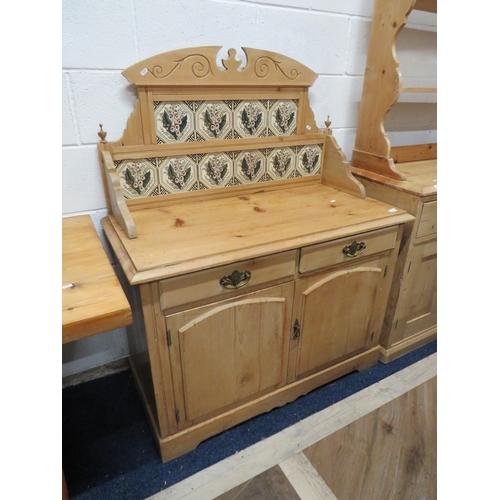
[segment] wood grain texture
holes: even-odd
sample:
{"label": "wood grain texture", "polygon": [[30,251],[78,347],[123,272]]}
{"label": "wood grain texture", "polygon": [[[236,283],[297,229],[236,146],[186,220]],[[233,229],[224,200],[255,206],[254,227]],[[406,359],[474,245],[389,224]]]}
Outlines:
{"label": "wood grain texture", "polygon": [[136,159],[141,159],[153,157],[160,157],[179,156],[191,154],[203,154],[271,148],[299,146],[319,144],[323,144],[324,140],[324,136],[321,132],[317,134],[251,138],[192,142],[188,142],[173,144],[151,144],[144,146],[117,146],[113,148],[113,160]]}
{"label": "wood grain texture", "polygon": [[337,264],[342,263],[351,263],[359,257],[366,257],[373,254],[392,249],[396,245],[397,227],[392,227],[376,231],[367,233],[355,237],[359,242],[365,243],[366,247],[358,257],[348,257],[343,253],[343,249],[356,241],[352,238],[347,238],[301,248],[300,255],[299,272],[305,273]]}
{"label": "wood grain texture", "polygon": [[90,215],[62,218],[62,287],[70,286],[62,289],[62,342],[65,343],[128,325],[132,323],[132,314],[130,306],[115,274],[91,220]]}
{"label": "wood grain texture", "polygon": [[219,68],[216,61],[217,56],[222,46],[203,46],[176,50],[156,55],[141,61],[121,72],[129,82],[141,86],[176,86],[180,87],[189,86],[241,86],[294,87],[311,86],[317,78],[317,74],[299,62],[281,54],[263,50],[243,47],[247,60],[244,70],[241,62],[236,60],[236,49],[229,49],[227,58],[222,59],[223,68]]}
{"label": "wood grain texture", "polygon": [[[159,281],[162,311],[201,300],[210,298],[218,300],[238,295],[247,291],[252,291],[257,287],[294,276],[296,264],[296,251],[290,251],[241,262],[236,262],[230,265],[193,273],[187,276],[181,276]],[[236,270],[242,272],[246,271],[251,273],[250,278],[246,284],[236,290],[223,287],[220,282],[221,278],[232,274]]]}
{"label": "wood grain texture", "polygon": [[237,406],[284,384],[286,375],[293,294],[293,283],[288,283],[247,294],[241,299],[236,298],[166,316],[166,325],[171,333],[171,345],[168,350],[172,365],[173,390],[179,414],[179,427],[183,428],[232,410]]}
{"label": "wood grain texture", "polygon": [[338,500],[331,490],[304,454],[300,452],[280,463],[280,467],[302,500]]}
{"label": "wood grain texture", "polygon": [[[364,266],[325,274],[310,280],[300,280],[305,283],[296,293],[300,297],[301,305],[301,329],[298,350],[296,376],[302,376],[363,349],[369,341],[372,318],[378,290],[382,288],[381,283],[383,270],[370,262]],[[356,297],[356,307],[349,306],[352,297]]]}
{"label": "wood grain texture", "polygon": [[416,0],[414,8],[416,10],[420,10],[435,13],[437,13],[437,0]]}
{"label": "wood grain texture", "polygon": [[[437,194],[437,189],[435,186],[437,183],[437,159],[421,160],[409,162],[403,162],[398,164],[398,169],[405,174],[406,180],[399,180],[395,179],[356,167],[352,167],[353,174],[362,182],[364,178],[382,185],[391,186],[393,189],[418,196],[428,196]],[[367,196],[373,196],[371,193]]]}
{"label": "wood grain texture", "polygon": [[432,327],[416,334],[411,337],[392,346],[387,349],[380,347],[380,361],[384,363],[388,363],[416,349],[429,343],[437,338],[437,324]]}
{"label": "wood grain texture", "polygon": [[299,500],[304,499],[295,490],[290,481],[279,466],[275,466],[258,475],[246,482],[215,498],[214,500]]}
{"label": "wood grain texture", "polygon": [[434,235],[437,233],[437,201],[432,202],[428,202],[423,204],[421,215],[416,231],[416,241],[427,236]]}
{"label": "wood grain texture", "polygon": [[[158,279],[256,257],[270,253],[287,250],[332,239],[413,220],[411,216],[402,211],[394,213],[388,211],[391,207],[372,199],[361,199],[326,186],[316,185],[253,194],[248,196],[211,199],[191,204],[173,204],[166,207],[135,212],[134,217],[139,238],[129,240],[113,216],[109,218],[126,252],[125,260],[130,262],[130,269],[135,268],[138,272],[131,280],[132,284]],[[186,222],[180,227],[176,226],[175,221],[179,218]],[[255,206],[263,211],[256,211]]]}
{"label": "wood grain texture", "polygon": [[311,462],[324,480],[339,498],[360,498],[364,500],[393,499],[420,499],[431,500],[437,497],[436,485],[437,463],[437,442],[436,407],[437,379],[434,377],[428,381],[304,450],[304,454]]}
{"label": "wood grain texture", "polygon": [[131,216],[122,191],[119,178],[114,167],[113,160],[109,151],[102,151],[101,157],[107,185],[108,198],[111,209],[111,211],[116,218],[128,238],[136,238],[137,234],[134,222]]}
{"label": "wood grain texture", "polygon": [[353,166],[402,181],[406,180],[406,175],[395,162],[429,158],[429,151],[424,152],[424,148],[400,149],[396,161],[391,150],[391,145],[384,126],[386,115],[398,100],[402,91],[423,93],[436,91],[436,89],[402,87],[402,77],[397,56],[397,37],[406,24],[408,16],[413,8],[436,12],[437,2],[433,0],[419,0],[416,4],[415,0],[376,0],[374,5],[360,108],[358,118],[358,126],[352,158]]}
{"label": "wood grain texture", "polygon": [[366,194],[363,186],[351,173],[349,164],[344,153],[333,136],[331,129],[325,131],[324,157],[322,175],[322,184],[324,184],[339,189],[342,191],[361,198],[365,198]]}
{"label": "wood grain texture", "polygon": [[233,409],[192,426],[162,440],[158,443],[161,451],[162,460],[165,462],[177,457],[195,448],[203,440],[254,416],[290,402],[318,387],[355,370],[362,370],[377,363],[379,355],[379,348],[375,347],[364,352],[300,380],[296,382],[290,383],[258,398],[238,403]]}
{"label": "wood grain texture", "polygon": [[[437,160],[424,160],[400,164],[408,174],[407,181],[398,181],[364,171],[359,178],[364,185],[369,196],[405,209],[417,218],[414,223],[406,225],[401,251],[397,263],[381,336],[380,343],[382,347],[381,360],[387,362],[435,339],[437,330],[437,189],[428,185],[437,182]],[[358,170],[354,169],[357,177]]]}
{"label": "wood grain texture", "polygon": [[[307,418],[271,437],[264,440],[152,496],[149,500],[211,500],[271,468],[361,418],[436,376],[437,368],[437,355],[433,354],[381,381]],[[335,493],[339,499],[344,498]]]}
{"label": "wood grain texture", "polygon": [[391,148],[391,155],[395,163],[400,163],[416,161],[437,159],[437,143],[430,144],[426,144],[394,147]]}
{"label": "wood grain texture", "polygon": [[[122,140],[101,147],[113,212],[102,224],[131,286],[139,285],[144,328],[138,330],[146,340],[133,339],[142,354],[147,343],[150,374],[139,381],[163,461],[168,461],[190,450],[209,437],[258,414],[287,403],[340,376],[375,365],[379,355],[378,339],[404,223],[414,221],[411,215],[365,196],[365,188],[352,174],[345,156],[328,129],[319,132],[306,94],[318,75],[288,57],[262,50],[244,49],[247,60],[244,69],[231,49],[221,70],[216,60],[220,47],[197,47],[173,51],[144,60],[122,72],[138,88],[139,100]],[[287,137],[278,136],[238,138],[242,134],[231,132],[231,140],[199,141],[196,134],[174,144],[156,144],[155,101],[229,99],[235,100],[257,99],[270,101],[292,96],[297,105],[296,132]],[[246,181],[234,177],[227,187],[204,190],[202,171],[169,165],[166,176],[189,176],[197,193],[173,193],[160,181],[151,185],[152,197],[123,203],[114,161],[192,155],[203,169],[199,154],[290,147],[301,163],[286,172],[290,179],[276,180],[272,169],[251,185],[231,185]],[[373,237],[374,248],[358,261],[329,261],[329,255],[311,256],[312,266],[305,276],[299,275],[297,258],[302,247],[350,237],[363,238],[367,233],[393,231],[387,241]],[[256,278],[245,292],[223,294],[213,277],[216,268],[227,268],[256,261],[248,266]],[[297,310],[306,340],[297,346],[297,330],[292,329],[292,315]],[[272,152],[265,152],[266,162],[283,174],[283,157],[277,167]],[[291,125],[292,114],[277,112],[273,120]],[[200,107],[196,120],[217,126]],[[260,165],[245,164],[244,169],[255,174]],[[289,379],[291,363],[301,380]],[[124,172],[130,182],[135,168]],[[134,375],[139,377],[140,365],[135,364]],[[313,144],[317,146],[303,151],[300,147]],[[314,277],[319,265],[324,272]],[[187,116],[179,119],[185,128]],[[290,349],[292,334],[296,345]]]}
{"label": "wood grain texture", "polygon": [[186,419],[192,421],[215,410],[256,395],[279,385],[282,367],[284,337],[285,307],[285,298],[265,297],[245,299],[213,308],[184,325],[179,330],[186,412]]}

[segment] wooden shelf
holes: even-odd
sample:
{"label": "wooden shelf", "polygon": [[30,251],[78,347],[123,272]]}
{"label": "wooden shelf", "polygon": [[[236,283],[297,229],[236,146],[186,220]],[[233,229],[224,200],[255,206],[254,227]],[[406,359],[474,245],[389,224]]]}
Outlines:
{"label": "wooden shelf", "polygon": [[399,97],[398,102],[422,103],[437,103],[437,88],[425,87],[404,87],[401,89],[401,93]]}

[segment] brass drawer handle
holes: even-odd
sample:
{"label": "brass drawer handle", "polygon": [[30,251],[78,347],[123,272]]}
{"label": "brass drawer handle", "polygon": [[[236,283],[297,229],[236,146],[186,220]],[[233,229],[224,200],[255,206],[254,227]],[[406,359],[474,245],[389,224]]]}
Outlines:
{"label": "brass drawer handle", "polygon": [[361,254],[366,248],[366,244],[363,242],[358,242],[354,241],[349,245],[345,246],[342,251],[345,256],[348,257],[355,257]]}
{"label": "brass drawer handle", "polygon": [[247,285],[251,277],[251,271],[245,271],[241,272],[235,269],[229,276],[225,276],[220,279],[220,283],[224,288],[229,289],[237,289]]}

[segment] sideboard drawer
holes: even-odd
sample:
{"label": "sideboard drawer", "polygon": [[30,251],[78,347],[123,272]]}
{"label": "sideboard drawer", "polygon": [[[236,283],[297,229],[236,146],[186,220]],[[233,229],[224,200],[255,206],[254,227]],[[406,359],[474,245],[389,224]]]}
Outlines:
{"label": "sideboard drawer", "polygon": [[189,274],[166,279],[159,282],[160,292],[160,301],[161,309],[164,310],[186,304],[213,297],[217,300],[230,296],[235,290],[245,287],[249,288],[294,276],[296,267],[296,250],[284,252],[250,260],[237,262],[229,265],[205,270]]}
{"label": "sideboard drawer", "polygon": [[394,248],[397,236],[397,226],[384,229],[360,234],[346,238],[324,243],[317,244],[302,248],[300,255],[299,272],[304,273],[346,262],[349,262],[357,258],[371,255]]}
{"label": "sideboard drawer", "polygon": [[437,233],[437,201],[432,202],[428,202],[424,204],[421,215],[416,234],[416,239],[422,238]]}

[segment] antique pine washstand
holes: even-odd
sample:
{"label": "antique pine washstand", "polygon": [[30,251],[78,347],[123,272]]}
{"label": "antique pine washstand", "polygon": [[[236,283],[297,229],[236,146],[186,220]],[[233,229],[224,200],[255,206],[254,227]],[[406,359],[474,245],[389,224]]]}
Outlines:
{"label": "antique pine washstand", "polygon": [[236,59],[232,48],[220,67],[216,63],[220,47],[197,47],[164,53],[139,62],[122,73],[138,89],[138,100],[120,141],[107,142],[101,127],[99,150],[110,213],[101,223],[123,271],[121,278],[134,310],[134,325],[128,329],[132,371],[164,462],[195,448],[202,440],[246,419],[286,403],[350,371],[363,369],[377,362],[379,355],[379,337],[404,225],[414,219],[404,211],[366,197],[363,186],[351,175],[348,162],[329,129],[318,130],[307,94],[318,75],[287,56],[245,47],[246,66]]}

